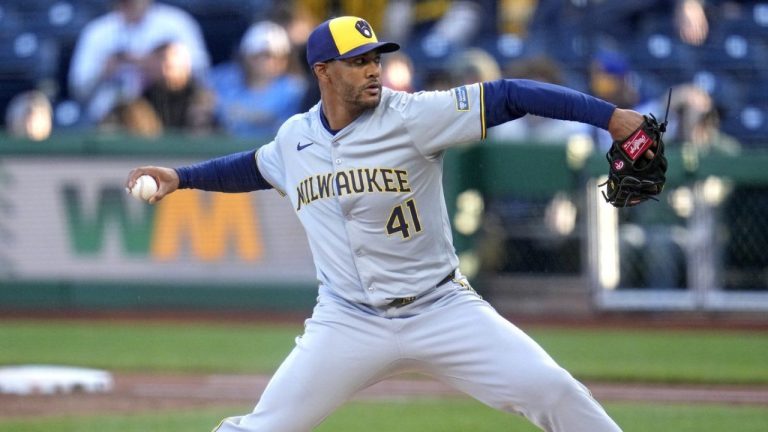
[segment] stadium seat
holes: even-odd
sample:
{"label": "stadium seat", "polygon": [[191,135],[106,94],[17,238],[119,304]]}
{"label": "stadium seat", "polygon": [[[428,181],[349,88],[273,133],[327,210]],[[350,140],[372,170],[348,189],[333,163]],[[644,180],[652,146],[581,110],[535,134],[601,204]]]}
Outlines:
{"label": "stadium seat", "polygon": [[64,99],[56,102],[54,108],[54,124],[56,128],[60,130],[73,129],[79,127],[82,122],[82,106],[77,102],[72,100]]}
{"label": "stadium seat", "polygon": [[652,73],[640,72],[632,72],[632,79],[641,101],[659,98],[659,96],[666,93],[670,86],[668,82]]}
{"label": "stadium seat", "polygon": [[495,37],[488,37],[478,41],[475,45],[485,50],[490,54],[502,65],[514,60],[524,57],[527,52],[527,46],[525,40],[513,34],[506,34]]}
{"label": "stadium seat", "polygon": [[74,43],[83,27],[90,21],[98,15],[98,12],[93,10],[86,4],[70,0],[58,0],[42,10],[36,12],[34,17],[28,22],[28,29],[36,32],[43,38],[49,37],[54,38],[61,43]]}
{"label": "stadium seat", "polygon": [[589,63],[591,50],[590,41],[583,35],[578,35],[572,34],[570,35],[563,35],[561,42],[553,46],[546,47],[551,51],[551,55],[561,63],[567,67],[579,68],[583,68],[587,67]]}
{"label": "stadium seat", "polygon": [[231,59],[238,45],[243,34],[259,15],[254,7],[255,1],[247,1],[219,0],[215,1],[205,0],[174,0],[165,3],[177,6],[191,14],[197,21],[200,26],[212,63],[217,64]]}
{"label": "stadium seat", "polygon": [[698,49],[697,53],[701,58],[701,64],[711,70],[722,70],[738,79],[751,80],[754,72],[768,67],[766,63],[766,55],[768,55],[768,3],[756,3],[750,7],[745,4],[742,15],[712,20],[710,34],[705,44]]}
{"label": "stadium seat", "polygon": [[7,35],[0,38],[0,76],[9,77],[35,77],[39,64],[41,49],[41,41],[37,34],[29,32],[24,32],[14,35]]}
{"label": "stadium seat", "polygon": [[764,36],[768,36],[768,2],[758,2],[752,6],[751,13],[751,19],[754,24],[754,28],[752,30],[757,34]]}
{"label": "stadium seat", "polygon": [[629,57],[634,69],[660,73],[668,72],[675,75],[689,75],[696,69],[697,59],[692,48],[671,35],[665,33],[649,32],[638,36],[634,41],[627,41],[626,52]]}
{"label": "stadium seat", "polygon": [[741,83],[730,76],[719,71],[712,71],[703,69],[695,72],[692,78],[693,83],[708,93],[715,101],[718,105],[730,112],[737,112],[745,103],[749,89]]}
{"label": "stadium seat", "polygon": [[744,146],[751,147],[764,147],[768,145],[768,103],[763,102],[761,103],[749,104],[745,105],[738,111],[728,115],[722,119],[722,130],[736,137]]}
{"label": "stadium seat", "polygon": [[0,36],[11,36],[20,33],[23,27],[24,22],[19,12],[10,5],[0,5]]}

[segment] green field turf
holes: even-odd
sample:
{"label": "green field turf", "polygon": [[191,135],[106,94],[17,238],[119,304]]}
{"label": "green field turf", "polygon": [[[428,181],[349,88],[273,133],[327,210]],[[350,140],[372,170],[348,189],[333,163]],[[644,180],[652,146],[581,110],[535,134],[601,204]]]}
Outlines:
{"label": "green field turf", "polygon": [[[72,365],[103,368],[114,371],[154,371],[163,372],[270,373],[291,349],[295,338],[302,330],[300,325],[282,325],[198,322],[191,323],[143,322],[1,320],[0,325],[0,365],[31,363]],[[530,327],[525,329],[559,362],[581,380],[621,380],[667,382],[768,384],[768,336],[765,332],[644,329],[623,329]]]}
{"label": "green field turf", "polygon": [[[270,373],[291,348],[295,337],[301,333],[300,325],[281,325],[196,322],[192,323],[142,322],[1,320],[0,325],[0,364],[41,363],[99,367],[114,371],[132,371],[224,373]],[[570,329],[532,326],[525,329],[562,364],[580,379],[684,382],[699,383],[767,383],[768,335],[758,332],[734,331],[690,331],[653,329],[633,330],[588,328]],[[442,400],[359,401],[348,404],[328,418],[317,430],[321,432],[372,431],[438,431],[443,432],[507,430],[522,432],[537,430],[522,419],[492,410],[470,399],[454,398]],[[611,403],[606,408],[627,432],[662,431],[689,432],[762,432],[768,430],[768,409],[761,406],[650,404]],[[249,406],[202,410],[38,419],[0,419],[0,432],[91,432],[208,431],[224,416],[248,412]]]}
{"label": "green field turf", "polygon": [[[478,432],[508,430],[519,432],[533,432],[539,430],[519,417],[495,411],[471,400],[459,399],[444,400],[412,400],[396,402],[353,402],[343,407],[327,419],[316,431],[321,432]],[[768,410],[762,407],[752,407],[705,405],[698,406],[670,404],[665,405],[633,404],[607,404],[607,409],[626,432],[656,432],[663,431],[686,432],[764,432],[768,423]],[[43,420],[9,421],[0,421],[0,432],[136,432],[159,431],[208,431],[217,424],[220,418],[237,413],[247,412],[248,407],[237,407],[230,409],[221,408],[180,412],[108,416],[53,418]]]}

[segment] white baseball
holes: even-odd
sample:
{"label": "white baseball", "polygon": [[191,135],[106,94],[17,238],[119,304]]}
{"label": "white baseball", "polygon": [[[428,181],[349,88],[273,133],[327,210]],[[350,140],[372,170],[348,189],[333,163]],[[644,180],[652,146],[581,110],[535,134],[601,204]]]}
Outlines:
{"label": "white baseball", "polygon": [[154,179],[154,178],[148,175],[142,175],[136,179],[134,186],[130,189],[130,193],[135,199],[146,201],[158,191],[158,185]]}

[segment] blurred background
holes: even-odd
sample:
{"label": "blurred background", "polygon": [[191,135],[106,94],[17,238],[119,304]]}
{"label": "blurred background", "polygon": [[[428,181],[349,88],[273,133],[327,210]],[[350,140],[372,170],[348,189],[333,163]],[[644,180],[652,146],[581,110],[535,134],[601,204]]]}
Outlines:
{"label": "blurred background", "polygon": [[0,111],[4,133],[0,139],[0,308],[5,311],[180,310],[310,311],[315,297],[315,272],[303,232],[287,203],[274,192],[234,195],[181,191],[154,207],[136,201],[124,192],[124,178],[132,167],[146,164],[175,166],[266,144],[285,119],[316,104],[320,96],[304,59],[304,43],[313,26],[335,15],[365,16],[381,39],[397,41],[404,49],[384,58],[383,79],[386,87],[407,91],[446,89],[468,83],[505,78],[528,78],[565,85],[663,119],[670,89],[669,129],[665,137],[670,164],[668,185],[658,201],[619,211],[605,203],[598,188],[607,169],[604,154],[611,142],[606,132],[582,125],[530,116],[489,130],[489,139],[480,145],[448,151],[444,183],[463,271],[471,276],[477,289],[504,313],[583,317],[611,311],[683,311],[747,315],[765,318],[768,305],[768,229],[763,213],[768,207],[768,2],[716,0],[369,0],[172,0],[28,0],[0,2]]}

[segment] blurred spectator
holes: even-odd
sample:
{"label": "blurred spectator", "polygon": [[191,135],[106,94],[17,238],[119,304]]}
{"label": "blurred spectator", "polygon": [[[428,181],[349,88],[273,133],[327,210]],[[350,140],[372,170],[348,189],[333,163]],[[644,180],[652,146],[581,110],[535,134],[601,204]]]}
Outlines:
{"label": "blurred spectator", "polygon": [[195,74],[203,73],[209,65],[209,58],[199,26],[192,16],[179,8],[163,4],[154,4],[153,0],[113,0],[114,10],[91,21],[82,31],[78,39],[72,59],[68,78],[72,95],[85,105],[88,119],[93,122],[99,122],[114,106],[138,97],[148,83],[148,57],[153,49],[161,43],[171,40],[179,41],[189,48],[192,67]]}
{"label": "blurred spectator", "polygon": [[157,115],[165,131],[172,130],[199,134],[213,131],[213,97],[209,92],[192,74],[191,60],[189,51],[184,44],[176,42],[162,43],[153,52],[153,61],[156,67],[152,74],[157,74],[143,93],[143,98],[147,100]]}
{"label": "blurred spectator", "polygon": [[[491,140],[513,142],[531,142],[558,144],[565,145],[570,138],[583,130],[578,123],[551,119],[529,114],[522,118],[488,129],[488,136]],[[509,78],[530,79],[559,85],[563,85],[562,71],[557,63],[548,57],[540,56],[516,61],[506,66],[505,77]]]}
{"label": "blurred spectator", "polygon": [[[589,93],[613,104],[620,108],[635,108],[639,102],[639,95],[630,74],[629,62],[623,54],[616,51],[603,50],[595,54],[590,63],[589,73]],[[580,129],[594,140],[596,149],[603,152],[607,151],[613,141],[607,131],[587,125],[579,124]]]}
{"label": "blurred spectator", "polygon": [[[670,197],[679,196],[679,190],[690,188],[689,184],[680,189],[673,189],[673,185],[667,185],[664,196],[668,198],[653,206],[639,206],[630,213],[621,228],[620,243],[622,272],[626,277],[624,282],[632,286],[643,286],[660,289],[681,288],[685,285],[685,255],[686,239],[692,235],[686,231],[684,220],[676,210]],[[691,84],[683,84],[673,88],[669,108],[669,124],[663,141],[669,147],[675,146],[681,149],[685,166],[692,170],[697,168],[699,157],[711,154],[736,155],[740,150],[740,143],[720,130],[717,107],[712,99],[706,92]],[[663,122],[668,98],[666,94],[637,108],[641,112],[652,112]]]}
{"label": "blurred spectator", "polygon": [[401,43],[403,51],[414,58],[444,58],[454,52],[472,45],[484,36],[495,37],[498,31],[496,19],[498,2],[494,0],[390,0],[385,10],[381,37]]}
{"label": "blurred spectator", "polygon": [[452,88],[454,83],[454,78],[448,69],[441,67],[436,68],[428,68],[424,74],[422,89],[425,90],[448,90]]}
{"label": "blurred spectator", "polygon": [[400,42],[404,51],[414,59],[416,55],[437,58],[444,58],[454,50],[468,46],[480,35],[495,35],[497,30],[496,19],[489,20],[484,17],[495,17],[499,0],[370,0],[366,1],[352,0],[331,1],[327,0],[294,0],[294,8],[297,15],[309,16],[316,24],[336,16],[348,15],[365,17],[373,28],[379,29],[378,38]]}
{"label": "blurred spectator", "polygon": [[[402,0],[368,0],[364,1],[354,0],[343,0],[339,1],[325,0],[293,0],[294,8],[299,14],[311,16],[315,24],[313,26],[333,17],[348,15],[363,17],[370,23],[373,28],[378,29],[384,27],[383,23],[388,5],[392,3],[402,2]],[[381,39],[383,35],[378,35]]]}
{"label": "blurred spectator", "polygon": [[109,133],[125,133],[139,137],[148,138],[154,138],[159,136],[164,132],[162,122],[153,108],[145,98],[139,98],[131,101],[119,103],[99,124],[99,131]]}
{"label": "blurred spectator", "polygon": [[698,156],[705,156],[711,154],[715,154],[733,156],[738,155],[741,151],[741,145],[736,138],[724,132],[720,128],[720,112],[714,104],[710,109],[702,114],[694,125],[689,142]]}
{"label": "blurred spectator", "polygon": [[[738,154],[741,149],[740,143],[733,137],[723,132],[720,128],[720,115],[715,102],[708,93],[695,85],[686,83],[673,87],[669,104],[669,122],[665,136],[664,142],[681,145],[687,157],[705,156],[709,154],[732,155]],[[643,112],[652,112],[662,121],[665,114],[668,99],[666,94],[638,107]]]}
{"label": "blurred spectator", "polygon": [[241,40],[238,60],[217,66],[210,75],[209,84],[216,97],[215,110],[217,121],[225,131],[233,135],[243,137],[268,137],[274,135],[281,124],[292,115],[298,113],[306,85],[304,79],[288,72],[289,56],[291,52],[291,45],[284,27],[272,22],[262,21],[251,26]]}
{"label": "blurred spectator", "polygon": [[428,90],[447,90],[457,86],[484,81],[492,81],[502,78],[500,66],[494,57],[481,48],[468,48],[456,52],[438,67],[427,68],[423,81],[423,89]]}
{"label": "blurred spectator", "polygon": [[454,86],[497,80],[502,77],[500,66],[493,56],[484,50],[479,48],[469,48],[454,55],[449,61],[449,67],[451,72],[454,77]]}
{"label": "blurred spectator", "polygon": [[527,37],[531,20],[534,14],[540,0],[498,0],[499,24],[499,33],[504,34],[514,34],[523,38]]}
{"label": "blurred spectator", "polygon": [[705,41],[709,32],[709,24],[704,9],[703,0],[678,0],[675,12],[675,22],[680,39],[684,42],[691,45],[702,45]]}
{"label": "blurred spectator", "polygon": [[396,52],[388,55],[383,59],[382,74],[382,82],[383,86],[399,91],[403,91],[410,92],[414,90],[413,86],[414,72],[412,61],[406,54]]}
{"label": "blurred spectator", "polygon": [[37,141],[45,140],[50,136],[53,126],[53,116],[51,103],[46,95],[41,92],[36,90],[32,90],[16,95],[10,102],[7,108],[6,115],[6,123],[7,131],[11,136],[21,138]]}
{"label": "blurred spectator", "polygon": [[637,104],[639,96],[636,89],[630,79],[630,66],[628,60],[625,55],[617,51],[611,51],[605,50],[597,53],[590,64],[589,77],[589,84],[592,94],[611,102],[622,108],[630,108]]}

